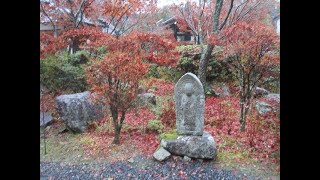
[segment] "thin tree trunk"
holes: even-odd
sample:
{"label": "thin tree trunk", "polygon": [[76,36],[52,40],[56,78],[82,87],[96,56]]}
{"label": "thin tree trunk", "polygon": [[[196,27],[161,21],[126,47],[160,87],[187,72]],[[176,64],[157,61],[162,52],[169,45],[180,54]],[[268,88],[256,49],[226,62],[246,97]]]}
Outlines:
{"label": "thin tree trunk", "polygon": [[120,142],[120,131],[118,127],[118,112],[116,108],[111,105],[110,104],[110,109],[112,117],[114,128],[114,135],[115,133],[114,139],[112,143],[115,144],[119,144]]}
{"label": "thin tree trunk", "polygon": [[244,108],[244,103],[245,105],[244,99],[245,98],[241,97],[240,104],[240,124],[241,126],[240,131],[244,132],[245,128],[245,123]]}
{"label": "thin tree trunk", "polygon": [[[199,68],[198,75],[200,80],[204,87],[206,87],[206,74],[208,62],[209,60],[214,47],[214,45],[208,44],[206,48],[202,51],[201,55]],[[215,35],[218,32],[219,28],[219,20],[223,3],[223,0],[216,0],[216,3],[214,15],[212,17],[213,27],[212,31]]]}
{"label": "thin tree trunk", "polygon": [[115,144],[120,144],[120,130],[122,129],[117,126],[115,126],[115,134],[114,139],[112,143]]}
{"label": "thin tree trunk", "polygon": [[[43,112],[42,113],[43,117],[42,115],[42,118],[43,128],[44,126],[43,131],[43,137],[44,139],[43,138],[44,142],[44,154],[46,155],[47,154],[46,141],[46,131],[44,119],[44,114],[45,116],[44,112],[43,103],[45,102],[40,102],[42,107]],[[43,91],[41,88],[40,97],[41,95],[42,97]]]}
{"label": "thin tree trunk", "polygon": [[245,130],[245,117],[244,112],[246,96],[245,90],[246,91],[245,85],[245,81],[244,72],[242,68],[241,70],[241,66],[239,63],[239,69],[240,75],[239,73],[240,78],[239,76],[240,84],[240,124],[241,126],[240,131],[244,132]]}
{"label": "thin tree trunk", "polygon": [[125,113],[127,112],[123,111],[121,112],[121,116],[119,124],[118,121],[118,111],[113,107],[111,107],[112,114],[114,125],[115,134],[114,139],[112,143],[115,144],[120,144],[120,135],[122,127],[123,122],[125,118]]}
{"label": "thin tree trunk", "polygon": [[58,34],[58,32],[57,27],[55,22],[53,26],[54,32],[54,38],[57,38]]}
{"label": "thin tree trunk", "polygon": [[201,54],[200,63],[198,72],[198,76],[200,80],[204,87],[206,86],[206,74],[208,62],[210,58],[211,54],[213,50],[214,46],[210,44],[208,44],[206,48],[204,48],[203,52]]}

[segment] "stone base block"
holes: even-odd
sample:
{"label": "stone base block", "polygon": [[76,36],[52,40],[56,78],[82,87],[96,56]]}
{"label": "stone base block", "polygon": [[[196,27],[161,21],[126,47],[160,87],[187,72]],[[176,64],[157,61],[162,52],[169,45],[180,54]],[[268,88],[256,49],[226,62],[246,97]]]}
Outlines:
{"label": "stone base block", "polygon": [[179,136],[175,139],[162,139],[160,145],[165,149],[171,153],[177,155],[183,156],[187,156],[192,158],[205,159],[214,159],[216,156],[217,152],[216,148],[216,144],[213,137],[208,132],[204,132],[202,136]]}

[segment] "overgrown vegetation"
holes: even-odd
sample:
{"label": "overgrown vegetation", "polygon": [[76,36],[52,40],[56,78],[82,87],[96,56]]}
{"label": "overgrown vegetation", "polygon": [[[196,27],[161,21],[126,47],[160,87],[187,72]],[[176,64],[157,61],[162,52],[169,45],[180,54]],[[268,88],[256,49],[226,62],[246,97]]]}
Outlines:
{"label": "overgrown vegetation", "polygon": [[63,91],[64,92],[75,93],[82,92],[88,89],[88,85],[86,81],[86,77],[84,72],[84,68],[88,63],[89,54],[85,51],[79,51],[74,54],[69,54],[65,52],[61,54],[48,56],[47,58],[40,61],[40,83],[46,87],[50,91],[55,93]]}
{"label": "overgrown vegetation", "polygon": [[[134,0],[123,3],[119,1],[98,4],[105,1],[54,1],[47,3],[41,1],[40,18],[48,21],[54,28],[52,33],[40,33],[41,50],[40,55],[40,83],[49,90],[41,99],[40,111],[55,113],[54,97],[59,94],[75,93],[91,90],[95,95],[95,100],[102,101],[109,109],[110,115],[99,121],[94,122],[86,133],[75,135],[71,133],[61,133],[63,124],[54,113],[55,123],[44,129],[40,129],[47,141],[41,141],[41,152],[46,146],[47,154],[41,153],[41,159],[47,161],[90,160],[94,161],[108,159],[126,160],[130,151],[151,156],[159,145],[161,138],[174,139],[178,136],[175,130],[176,111],[173,99],[175,83],[185,72],[192,72],[199,77],[205,88],[205,130],[213,135],[217,144],[218,152],[218,162],[234,165],[245,163],[255,164],[262,163],[270,163],[278,172],[280,161],[280,118],[278,112],[270,112],[263,116],[258,114],[252,104],[256,99],[251,95],[257,86],[265,88],[273,93],[280,93],[279,38],[270,26],[269,1],[245,1],[239,5],[231,1],[198,1],[198,3],[188,3],[183,10],[180,6],[170,9],[171,13],[177,17],[178,27],[181,31],[189,32],[194,35],[196,45],[175,41],[171,30],[156,31],[149,25],[159,21],[153,18],[153,1],[146,6],[139,0]],[[137,96],[139,86],[143,86],[146,92],[156,94],[157,106],[135,107],[134,102]],[[86,26],[79,14],[89,19],[100,15],[107,16],[106,23],[114,26],[113,33],[106,33],[97,27]],[[225,84],[230,90],[230,96],[219,96],[223,90],[221,84]],[[56,25],[57,21],[66,28],[58,34]],[[66,6],[79,11],[75,15],[73,11],[62,11]],[[269,102],[274,106],[279,106],[279,103]],[[144,18],[141,12],[148,12]],[[168,17],[164,13],[160,17]],[[263,97],[258,100],[267,101]]]}

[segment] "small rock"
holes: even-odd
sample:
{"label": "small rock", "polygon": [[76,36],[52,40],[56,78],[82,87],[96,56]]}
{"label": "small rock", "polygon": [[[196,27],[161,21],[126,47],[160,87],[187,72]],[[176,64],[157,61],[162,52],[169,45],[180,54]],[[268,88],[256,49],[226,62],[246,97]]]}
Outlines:
{"label": "small rock", "polygon": [[45,127],[51,124],[52,124],[53,120],[52,122],[53,118],[50,113],[46,112],[40,112],[40,127]]}
{"label": "small rock", "polygon": [[159,161],[162,161],[170,157],[171,153],[170,153],[162,147],[160,147],[153,155],[154,158]]}
{"label": "small rock", "polygon": [[187,156],[184,156],[183,159],[183,161],[188,162],[192,161],[191,160],[191,158]]}
{"label": "small rock", "polygon": [[156,105],[156,98],[155,94],[151,93],[144,93],[142,94],[138,94],[137,101],[137,102],[139,106],[143,106],[149,104]]}
{"label": "small rock", "polygon": [[134,162],[133,158],[131,158],[127,160],[129,161],[127,162],[133,163]]}
{"label": "small rock", "polygon": [[146,93],[146,91],[144,87],[140,85],[138,88],[138,94],[142,94]]}
{"label": "small rock", "polygon": [[176,161],[182,160],[183,159],[179,156],[173,156],[173,160]]}

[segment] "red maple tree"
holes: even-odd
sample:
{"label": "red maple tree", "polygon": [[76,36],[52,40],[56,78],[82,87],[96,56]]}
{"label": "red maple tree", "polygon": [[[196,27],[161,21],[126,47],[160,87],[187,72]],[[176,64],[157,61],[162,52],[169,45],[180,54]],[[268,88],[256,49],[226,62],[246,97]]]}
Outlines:
{"label": "red maple tree", "polygon": [[266,25],[262,23],[251,23],[241,22],[225,29],[223,33],[224,38],[221,43],[224,45],[223,58],[227,58],[229,64],[239,81],[240,93],[240,115],[241,131],[245,130],[246,117],[248,112],[252,97],[254,91],[261,78],[267,75],[271,68],[275,67],[280,62],[279,49],[279,37],[271,26]]}
{"label": "red maple tree", "polygon": [[233,25],[238,22],[249,22],[265,20],[271,6],[277,4],[272,0],[242,0],[244,1],[236,0],[217,0],[209,1],[203,0],[195,1],[187,0],[185,4],[176,5],[176,14],[178,21],[177,26],[183,31],[188,31],[192,33],[196,44],[200,44],[201,50],[201,54],[198,75],[200,80],[205,87],[206,85],[206,74],[208,63],[211,58],[215,59],[215,55],[213,52],[214,47],[217,45],[215,40],[211,40],[220,37],[220,32],[225,28]]}
{"label": "red maple tree", "polygon": [[124,122],[126,113],[130,108],[134,106],[134,102],[138,92],[139,82],[146,74],[148,70],[149,64],[148,62],[152,62],[161,65],[174,65],[177,61],[178,55],[174,50],[175,44],[168,40],[162,39],[158,36],[153,34],[135,33],[130,33],[129,35],[123,36],[118,39],[114,38],[106,44],[108,48],[108,52],[103,59],[99,59],[93,60],[91,65],[86,70],[88,81],[88,83],[92,85],[91,91],[95,92],[95,98],[100,100],[107,104],[111,113],[114,125],[115,135],[113,143],[118,144],[120,143],[120,134],[123,122]]}
{"label": "red maple tree", "polygon": [[[140,0],[117,0],[113,1],[97,0],[76,0],[72,1],[68,0],[42,0],[40,3],[40,23],[47,23],[51,25],[53,29],[53,34],[49,33],[40,36],[40,42],[42,50],[40,56],[43,57],[47,54],[53,54],[59,50],[68,48],[69,53],[73,53],[83,48],[83,46],[92,48],[93,47],[98,47],[104,39],[102,34],[107,34],[112,35],[118,38],[123,35],[130,32],[135,27],[141,25],[154,9],[155,7],[155,1],[151,0],[146,1]],[[58,27],[62,27],[60,28],[58,34]]]}

